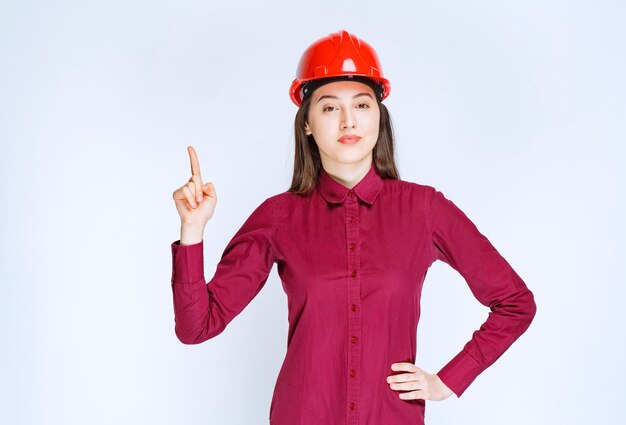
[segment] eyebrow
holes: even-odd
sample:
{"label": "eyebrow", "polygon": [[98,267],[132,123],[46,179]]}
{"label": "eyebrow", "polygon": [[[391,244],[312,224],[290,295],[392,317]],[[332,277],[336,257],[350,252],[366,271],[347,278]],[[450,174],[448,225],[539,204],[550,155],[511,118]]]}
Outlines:
{"label": "eyebrow", "polygon": [[[322,100],[326,98],[334,99],[338,99],[338,97],[333,95],[323,95],[325,96],[321,96],[316,103],[318,103]],[[371,95],[369,93],[361,92],[363,93],[359,93],[353,96],[353,100],[354,99],[360,96],[368,96],[373,99]]]}

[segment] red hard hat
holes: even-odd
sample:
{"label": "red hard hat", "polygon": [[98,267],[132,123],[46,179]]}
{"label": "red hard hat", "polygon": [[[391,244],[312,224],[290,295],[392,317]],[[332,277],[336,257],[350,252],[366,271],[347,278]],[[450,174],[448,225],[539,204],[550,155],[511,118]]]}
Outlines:
{"label": "red hard hat", "polygon": [[318,40],[308,47],[301,57],[295,78],[290,87],[290,99],[299,107],[302,102],[301,88],[305,82],[322,78],[342,76],[361,76],[368,77],[382,85],[382,101],[390,94],[390,82],[383,76],[382,69],[377,54],[369,44],[344,30],[339,31]]}

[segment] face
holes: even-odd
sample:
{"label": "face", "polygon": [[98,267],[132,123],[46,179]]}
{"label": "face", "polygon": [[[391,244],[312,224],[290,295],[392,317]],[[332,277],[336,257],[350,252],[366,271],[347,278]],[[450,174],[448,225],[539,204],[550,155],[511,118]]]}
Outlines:
{"label": "face", "polygon": [[[377,141],[379,132],[380,111],[373,89],[365,84],[353,81],[338,81],[321,86],[313,92],[308,113],[308,121],[305,125],[305,131],[307,135],[313,135],[319,150],[323,167],[327,170],[333,170],[346,165],[371,164],[372,158],[372,151]],[[355,136],[350,138],[344,136]]]}

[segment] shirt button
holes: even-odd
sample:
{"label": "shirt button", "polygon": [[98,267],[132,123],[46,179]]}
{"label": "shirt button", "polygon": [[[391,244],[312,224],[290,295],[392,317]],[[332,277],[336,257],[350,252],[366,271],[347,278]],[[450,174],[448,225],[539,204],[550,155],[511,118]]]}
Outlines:
{"label": "shirt button", "polygon": [[354,270],[351,274],[351,275],[353,278],[357,276],[357,272],[355,271]]}
{"label": "shirt button", "polygon": [[352,336],[351,341],[353,344],[358,342],[358,337],[356,336]]}
{"label": "shirt button", "polygon": [[352,304],[351,306],[351,310],[354,312],[357,311],[357,307],[356,304]]}
{"label": "shirt button", "polygon": [[351,410],[355,410],[357,406],[356,403],[352,402],[350,404],[350,408]]}
{"label": "shirt button", "polygon": [[348,194],[348,195],[350,198],[354,198],[355,195],[353,191],[349,191]]}
{"label": "shirt button", "polygon": [[350,217],[348,220],[348,221],[350,224],[354,224],[356,221],[357,220],[353,217]]}
{"label": "shirt button", "polygon": [[350,250],[354,251],[356,249],[356,245],[355,243],[351,243],[350,246]]}
{"label": "shirt button", "polygon": [[354,370],[350,370],[350,375],[351,377],[355,377],[356,375],[356,371]]}

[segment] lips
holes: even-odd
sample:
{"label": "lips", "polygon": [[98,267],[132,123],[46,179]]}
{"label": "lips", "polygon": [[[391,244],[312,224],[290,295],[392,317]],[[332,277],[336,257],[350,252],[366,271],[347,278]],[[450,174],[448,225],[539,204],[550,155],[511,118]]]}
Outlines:
{"label": "lips", "polygon": [[352,135],[346,135],[348,136],[343,136],[337,140],[340,141],[338,142],[345,144],[354,144],[358,142],[361,138],[360,136]]}

